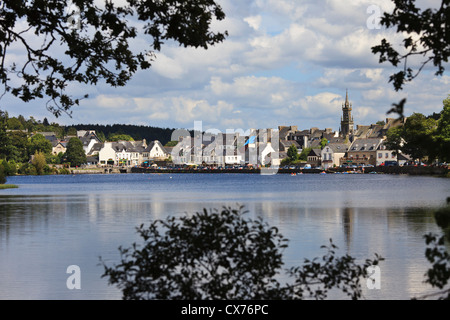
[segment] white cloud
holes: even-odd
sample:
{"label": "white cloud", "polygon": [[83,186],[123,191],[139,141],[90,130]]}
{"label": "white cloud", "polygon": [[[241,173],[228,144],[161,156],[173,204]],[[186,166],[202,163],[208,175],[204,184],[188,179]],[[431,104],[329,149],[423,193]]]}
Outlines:
{"label": "white cloud", "polygon": [[250,27],[251,27],[255,30],[259,30],[260,26],[261,26],[262,18],[259,14],[258,16],[253,16],[245,18],[244,21],[248,23]]}
{"label": "white cloud", "polygon": [[[385,36],[394,43],[401,43],[401,36],[392,31],[367,29],[367,20],[371,17],[366,8],[375,4],[385,11],[392,11],[392,0],[354,0],[346,2],[335,0],[254,0],[248,1],[218,0],[228,17],[223,21],[214,21],[213,29],[217,31],[228,30],[230,35],[225,41],[206,50],[181,47],[168,42],[158,53],[150,71],[141,72],[124,88],[112,88],[102,84],[94,88],[75,86],[74,92],[81,95],[85,92],[90,92],[90,99],[82,101],[81,106],[74,109],[73,119],[64,119],[60,122],[85,123],[132,123],[172,127],[193,126],[193,121],[202,120],[207,125],[219,128],[237,128],[276,127],[280,125],[297,125],[301,128],[318,127],[331,127],[338,131],[343,100],[347,88],[354,107],[355,122],[359,124],[369,124],[384,119],[392,104],[404,97],[408,97],[407,110],[426,113],[439,112],[442,107],[442,101],[448,94],[449,76],[436,77],[431,73],[424,72],[401,92],[395,92],[388,79],[396,70],[388,64],[378,64],[378,57],[371,53],[371,47],[380,43]],[[8,98],[8,110],[11,115],[20,114],[28,115],[30,106]],[[142,49],[147,41],[145,37],[136,39],[135,45]],[[426,6],[434,5],[436,1],[424,0],[419,4]],[[14,47],[15,57],[21,57],[24,53]]]}
{"label": "white cloud", "polygon": [[185,72],[182,65],[181,65],[179,60],[173,59],[161,53],[157,55],[157,58],[153,64],[153,69],[159,74],[164,77],[171,79],[181,79]]}

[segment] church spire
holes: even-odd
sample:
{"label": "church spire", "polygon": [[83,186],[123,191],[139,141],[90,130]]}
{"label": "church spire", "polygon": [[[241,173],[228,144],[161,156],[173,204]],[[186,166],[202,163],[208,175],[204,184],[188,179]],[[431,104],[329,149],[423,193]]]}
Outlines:
{"label": "church spire", "polygon": [[345,102],[343,105],[342,109],[343,113],[343,117],[341,119],[341,134],[343,137],[347,137],[354,133],[354,125],[353,118],[351,113],[352,109],[352,106],[349,101],[348,94],[348,89],[346,89],[346,95]]}

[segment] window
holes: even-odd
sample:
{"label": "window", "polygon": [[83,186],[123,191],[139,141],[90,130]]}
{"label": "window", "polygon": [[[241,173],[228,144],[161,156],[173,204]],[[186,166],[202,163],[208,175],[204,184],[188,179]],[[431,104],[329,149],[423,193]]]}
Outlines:
{"label": "window", "polygon": [[382,159],[383,156],[382,153],[379,153],[378,156],[379,159]]}
{"label": "window", "polygon": [[386,160],[387,159],[389,158],[389,154],[387,152],[385,155]]}

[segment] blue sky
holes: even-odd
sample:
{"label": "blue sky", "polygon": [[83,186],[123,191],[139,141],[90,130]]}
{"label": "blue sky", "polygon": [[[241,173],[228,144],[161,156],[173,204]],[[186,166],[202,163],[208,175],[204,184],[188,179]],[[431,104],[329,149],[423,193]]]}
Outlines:
{"label": "blue sky", "polygon": [[[2,106],[11,116],[24,115],[65,124],[131,124],[173,128],[192,128],[195,121],[202,121],[204,129],[216,128],[222,131],[229,129],[276,128],[280,125],[297,125],[301,130],[313,127],[339,129],[341,107],[348,89],[356,124],[366,125],[385,119],[392,104],[406,97],[408,101],[406,115],[416,112],[429,114],[442,111],[442,102],[450,92],[450,79],[448,73],[441,77],[435,77],[432,70],[427,70],[397,94],[387,79],[396,70],[388,64],[378,64],[378,57],[372,54],[370,48],[386,38],[398,44],[402,39],[391,30],[368,28],[374,13],[368,9],[373,5],[381,11],[391,11],[393,7],[391,0],[322,0],[218,0],[228,17],[223,21],[214,23],[213,28],[220,31],[228,30],[230,35],[224,42],[207,50],[182,47],[169,43],[158,53],[151,69],[139,72],[125,88],[112,88],[102,84],[95,87],[73,86],[74,95],[89,94],[89,98],[73,109],[73,118],[64,115],[57,119],[44,108],[46,100],[36,101],[27,104],[7,96],[3,98]],[[427,7],[436,7],[441,0],[420,0],[420,4]]]}

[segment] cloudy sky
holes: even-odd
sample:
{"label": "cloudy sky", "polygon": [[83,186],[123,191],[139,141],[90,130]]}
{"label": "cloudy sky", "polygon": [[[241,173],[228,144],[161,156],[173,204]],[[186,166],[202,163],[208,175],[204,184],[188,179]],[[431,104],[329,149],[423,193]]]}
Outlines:
{"label": "cloudy sky", "polygon": [[[442,102],[450,92],[450,79],[449,74],[436,78],[431,70],[426,71],[397,94],[387,80],[395,70],[390,64],[378,64],[378,57],[371,53],[371,48],[385,38],[397,44],[402,40],[393,31],[376,28],[376,12],[393,11],[392,0],[218,0],[228,17],[223,21],[214,23],[213,29],[230,32],[226,41],[207,50],[186,48],[168,44],[157,55],[151,69],[138,73],[126,87],[117,89],[102,85],[78,88],[80,94],[89,93],[89,98],[73,109],[73,118],[64,115],[57,119],[45,109],[45,100],[26,104],[8,97],[4,98],[2,106],[11,116],[24,115],[65,124],[131,124],[173,128],[192,128],[195,121],[202,121],[204,129],[215,128],[223,131],[227,129],[276,128],[280,125],[295,125],[304,130],[313,127],[339,129],[342,102],[348,89],[356,124],[370,124],[384,119],[393,102],[399,102],[404,96],[408,99],[406,115],[416,112],[429,114],[442,111]],[[437,7],[441,0],[421,0],[420,5]]]}

